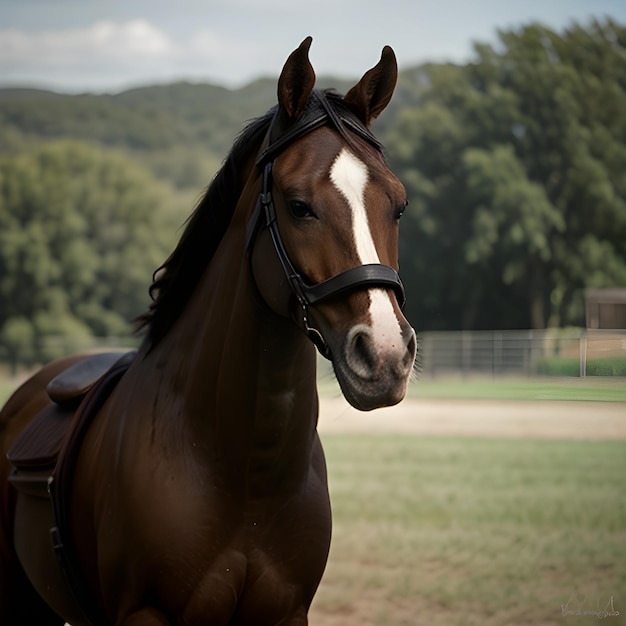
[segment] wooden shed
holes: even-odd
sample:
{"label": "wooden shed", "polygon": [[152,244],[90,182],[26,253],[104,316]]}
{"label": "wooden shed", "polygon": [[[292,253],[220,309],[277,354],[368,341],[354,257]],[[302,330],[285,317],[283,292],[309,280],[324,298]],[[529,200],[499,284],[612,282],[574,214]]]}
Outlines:
{"label": "wooden shed", "polygon": [[585,290],[586,314],[586,325],[587,329],[605,329],[609,330],[626,329],[626,288],[589,288]]}

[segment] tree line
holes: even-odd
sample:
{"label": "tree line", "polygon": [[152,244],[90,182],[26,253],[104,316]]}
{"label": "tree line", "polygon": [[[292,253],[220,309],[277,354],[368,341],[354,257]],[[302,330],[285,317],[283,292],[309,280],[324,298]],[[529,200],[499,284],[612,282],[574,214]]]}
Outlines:
{"label": "tree line", "polygon": [[61,353],[69,343],[81,347],[92,337],[128,337],[132,329],[130,321],[148,307],[147,289],[151,274],[164,259],[165,252],[174,245],[174,235],[183,217],[167,207],[172,198],[171,188],[157,181],[152,173],[125,155],[106,152],[78,142],[61,141],[42,146],[15,156],[0,158],[0,342],[1,358],[16,367],[18,363],[31,364],[59,356],[59,347],[53,342],[62,340]]}
{"label": "tree line", "polygon": [[476,45],[476,61],[463,67],[434,65],[421,71],[419,78],[428,85],[412,105],[401,107],[386,137],[394,166],[408,186],[411,202],[402,260],[414,295],[410,311],[415,320],[428,320],[428,328],[526,328],[584,324],[583,288],[626,286],[626,115],[626,29],[609,19],[557,33],[535,23],[513,32],[501,32],[499,46]]}
{"label": "tree line", "polygon": [[[467,65],[434,64],[403,71],[392,103],[374,129],[384,142],[392,168],[407,187],[410,203],[401,227],[401,272],[408,294],[407,315],[417,329],[502,329],[584,324],[583,288],[626,286],[626,28],[608,19],[555,32],[537,23],[499,33],[498,45],[475,44],[475,60]],[[133,90],[116,95],[63,95],[33,90],[0,90],[0,359],[29,363],[55,356],[49,337],[83,338],[130,335],[132,319],[148,306],[147,290],[153,272],[172,249],[182,222],[218,167],[245,121],[266,111],[275,99],[275,81],[266,79],[237,90],[187,83]],[[350,84],[321,80],[344,91]]]}

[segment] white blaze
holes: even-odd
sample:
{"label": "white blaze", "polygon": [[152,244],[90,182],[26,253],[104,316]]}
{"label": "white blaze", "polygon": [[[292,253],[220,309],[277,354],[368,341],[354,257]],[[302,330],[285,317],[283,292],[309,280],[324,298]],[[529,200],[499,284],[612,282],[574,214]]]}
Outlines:
{"label": "white blaze", "polygon": [[[345,198],[351,210],[352,216],[353,237],[358,257],[361,264],[381,263],[371,233],[364,201],[364,194],[368,179],[368,172],[365,164],[344,148],[336,158],[330,172],[330,178],[334,186]],[[381,350],[392,349],[400,350],[403,346],[400,324],[395,315],[389,293],[383,289],[375,288],[369,290],[369,314],[376,344]]]}

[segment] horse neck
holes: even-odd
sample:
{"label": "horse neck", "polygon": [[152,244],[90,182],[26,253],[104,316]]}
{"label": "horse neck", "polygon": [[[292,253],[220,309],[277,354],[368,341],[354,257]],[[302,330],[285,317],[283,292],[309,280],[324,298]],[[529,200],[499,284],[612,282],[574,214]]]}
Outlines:
{"label": "horse neck", "polygon": [[294,469],[299,465],[305,472],[317,422],[316,359],[315,350],[303,333],[288,319],[277,316],[262,302],[256,292],[246,252],[246,223],[236,216],[182,314],[170,331],[148,355],[147,359],[157,371],[153,373],[177,400],[179,410],[162,415],[163,420],[172,419],[173,413],[182,413],[189,434],[195,442],[201,442],[209,456],[229,450],[239,464],[245,456],[249,467],[258,457],[264,462],[281,459],[282,465],[290,464],[289,473],[298,474]]}

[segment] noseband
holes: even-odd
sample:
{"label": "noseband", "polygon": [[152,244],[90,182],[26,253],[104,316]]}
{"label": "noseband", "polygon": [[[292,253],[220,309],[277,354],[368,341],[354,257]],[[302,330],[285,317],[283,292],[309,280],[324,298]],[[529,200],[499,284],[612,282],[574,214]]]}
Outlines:
{"label": "noseband", "polygon": [[381,151],[382,146],[369,130],[345,107],[339,105],[335,111],[329,97],[340,104],[339,97],[334,94],[326,94],[314,91],[311,98],[312,104],[297,123],[285,133],[276,138],[272,136],[277,114],[269,129],[265,148],[257,161],[257,166],[263,167],[262,189],[248,227],[248,249],[252,245],[256,234],[261,228],[268,228],[274,249],[286,275],[288,285],[301,307],[305,331],[324,357],[330,358],[329,349],[319,330],[310,325],[309,307],[332,298],[344,292],[365,287],[374,287],[394,290],[399,306],[403,308],[405,301],[405,292],[398,274],[392,267],[382,264],[367,264],[354,267],[320,283],[308,284],[295,268],[286,251],[279,229],[272,194],[272,171],[274,159],[294,141],[322,126],[331,125],[349,142],[348,128]]}

